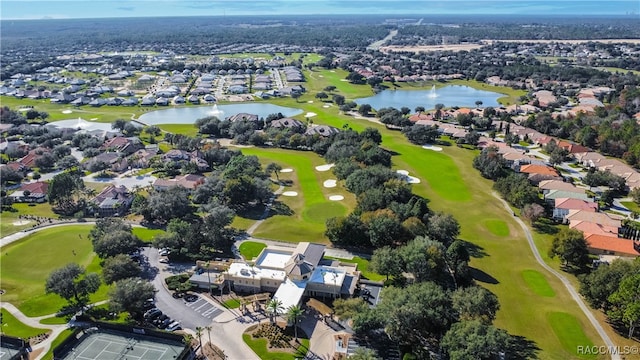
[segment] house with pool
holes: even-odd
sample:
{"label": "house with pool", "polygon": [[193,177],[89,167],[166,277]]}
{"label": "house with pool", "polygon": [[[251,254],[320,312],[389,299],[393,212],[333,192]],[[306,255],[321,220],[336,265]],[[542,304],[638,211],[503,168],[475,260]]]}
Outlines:
{"label": "house with pool", "polygon": [[196,273],[191,276],[190,281],[201,288],[207,289],[213,287],[219,288],[228,287],[236,292],[253,294],[267,292],[274,293],[273,298],[280,301],[285,309],[293,305],[298,305],[303,297],[326,298],[351,297],[355,292],[360,275],[356,264],[343,262],[324,258],[325,246],[321,244],[302,242],[295,248],[269,246],[262,250],[258,257],[249,262],[237,261],[228,263],[214,262],[206,263],[198,262]]}

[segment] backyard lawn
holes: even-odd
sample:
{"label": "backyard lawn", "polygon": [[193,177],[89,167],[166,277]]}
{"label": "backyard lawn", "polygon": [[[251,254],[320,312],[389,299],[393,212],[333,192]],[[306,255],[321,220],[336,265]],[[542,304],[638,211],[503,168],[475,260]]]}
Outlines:
{"label": "backyard lawn", "polygon": [[[0,272],[2,276],[2,288],[7,292],[2,296],[2,300],[12,303],[28,316],[40,316],[55,313],[66,305],[66,301],[57,295],[53,294],[45,294],[45,280],[52,271],[73,261],[86,268],[88,272],[101,273],[100,260],[93,251],[88,235],[91,225],[73,225],[63,227],[47,228],[2,248],[0,256]],[[106,299],[108,287],[103,284],[98,291],[90,297],[93,302]]]}

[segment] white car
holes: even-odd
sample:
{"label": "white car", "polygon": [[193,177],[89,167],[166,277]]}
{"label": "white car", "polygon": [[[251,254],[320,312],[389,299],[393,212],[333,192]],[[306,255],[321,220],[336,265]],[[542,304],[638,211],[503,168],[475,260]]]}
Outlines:
{"label": "white car", "polygon": [[180,324],[178,321],[175,321],[173,322],[167,326],[165,330],[168,331],[173,331],[181,329]]}
{"label": "white car", "polygon": [[169,262],[170,261],[166,258],[160,258],[159,261],[161,263],[168,264]]}
{"label": "white car", "polygon": [[159,250],[159,255],[164,256],[166,256],[170,254],[170,251],[168,249],[164,248]]}

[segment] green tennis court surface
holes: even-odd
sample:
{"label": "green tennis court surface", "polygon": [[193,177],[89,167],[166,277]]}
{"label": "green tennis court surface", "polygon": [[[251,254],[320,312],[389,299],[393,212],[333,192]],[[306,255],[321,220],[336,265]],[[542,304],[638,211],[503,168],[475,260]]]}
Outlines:
{"label": "green tennis court surface", "polygon": [[85,336],[70,350],[65,355],[62,359],[67,360],[125,360],[167,360],[177,358],[184,349],[184,345],[168,340],[152,340],[146,337],[133,334],[119,335],[103,332],[95,332]]}

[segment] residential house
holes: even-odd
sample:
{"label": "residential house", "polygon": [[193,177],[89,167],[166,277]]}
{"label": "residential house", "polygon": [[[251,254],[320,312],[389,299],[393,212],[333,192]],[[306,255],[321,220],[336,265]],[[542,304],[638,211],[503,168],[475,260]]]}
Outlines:
{"label": "residential house", "polygon": [[271,127],[282,129],[287,128],[300,128],[304,127],[304,123],[298,120],[290,118],[281,118],[283,119],[279,119],[271,121],[270,126]]}
{"label": "residential house", "polygon": [[576,192],[572,191],[560,190],[549,190],[549,192],[544,195],[544,200],[551,205],[555,204],[555,200],[561,198],[567,198],[578,199],[586,201],[591,201],[593,200],[590,196],[585,193]]}
{"label": "residential house", "polygon": [[598,211],[598,205],[596,202],[577,199],[567,198],[556,198],[553,210],[553,218],[559,220],[565,220],[565,218],[569,213],[570,210],[582,210],[594,212]]}
{"label": "residential house", "polygon": [[181,186],[189,190],[194,190],[200,185],[204,183],[205,177],[200,175],[190,174],[186,175],[178,176],[173,179],[157,179],[153,184],[153,188],[160,191],[165,190],[171,187]]}
{"label": "residential house", "polygon": [[570,210],[568,215],[565,217],[570,221],[584,221],[591,222],[597,224],[620,228],[622,224],[621,220],[613,215],[601,212],[594,212],[583,210]]}
{"label": "residential house", "polygon": [[305,135],[316,135],[316,134],[324,137],[328,137],[339,132],[339,129],[330,126],[324,125],[313,125],[309,127],[308,127],[305,133]]}
{"label": "residential house", "polygon": [[112,138],[106,139],[102,146],[101,145],[101,150],[109,151],[113,151],[120,152],[126,155],[129,155],[141,149],[144,149],[144,145],[138,138],[134,137],[127,137],[117,136]]}
{"label": "residential house", "polygon": [[582,193],[586,193],[586,189],[576,187],[576,186],[571,183],[560,180],[547,180],[545,181],[541,181],[538,185],[539,189],[542,190],[543,194],[546,194],[554,190],[558,190],[570,192]]}
{"label": "residential house", "polygon": [[619,234],[619,228],[615,226],[605,225],[587,221],[574,220],[569,222],[569,228],[582,232],[584,234],[596,234],[602,236],[618,238]]}
{"label": "residential house", "polygon": [[47,200],[48,188],[48,183],[39,181],[37,182],[22,184],[18,190],[8,196],[13,199],[14,202],[41,203],[45,202]]}
{"label": "residential house", "polygon": [[95,197],[91,201],[93,206],[90,208],[93,212],[95,216],[100,217],[122,216],[127,213],[132,203],[134,196],[128,191],[126,187],[122,185],[117,187],[111,184],[105,188]]}
{"label": "residential house", "polygon": [[229,121],[230,122],[243,121],[247,121],[257,123],[259,120],[259,116],[255,114],[243,113],[238,113],[233,115],[232,115],[225,118],[225,120]]}
{"label": "residential house", "polygon": [[596,234],[586,234],[585,238],[590,253],[598,255],[612,255],[624,257],[636,257],[640,256],[640,241],[622,238],[604,236]]}
{"label": "residential house", "polygon": [[561,180],[562,178],[558,172],[553,168],[549,166],[537,164],[529,164],[525,165],[521,165],[519,171],[521,173],[527,174],[528,179],[532,184],[536,185],[543,181],[548,180]]}

